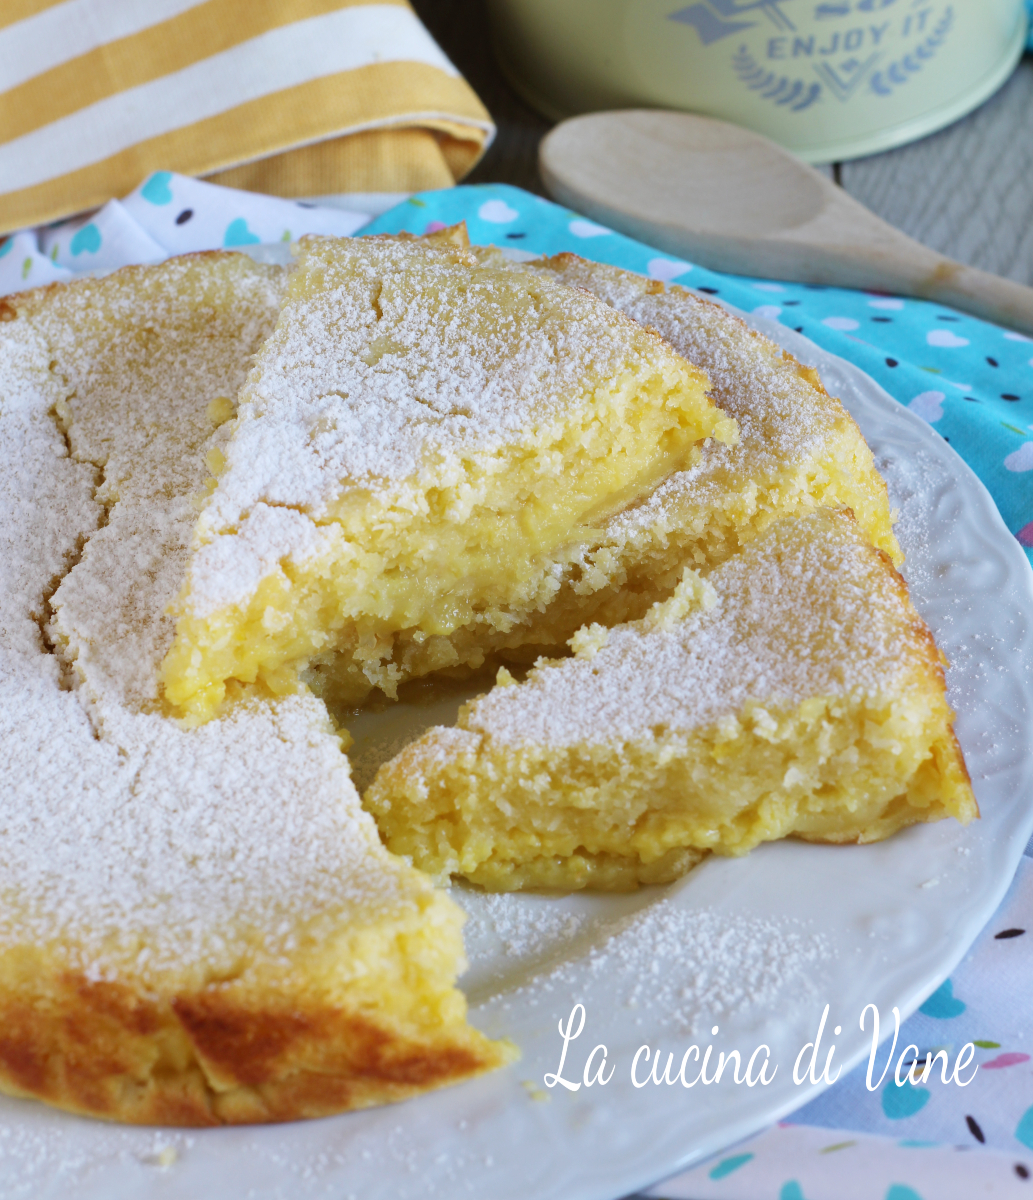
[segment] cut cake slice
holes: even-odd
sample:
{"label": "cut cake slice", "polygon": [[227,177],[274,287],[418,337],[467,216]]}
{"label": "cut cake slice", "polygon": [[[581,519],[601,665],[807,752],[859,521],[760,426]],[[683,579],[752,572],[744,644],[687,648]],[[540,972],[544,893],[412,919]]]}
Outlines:
{"label": "cut cake slice", "polygon": [[[404,677],[458,663],[450,638],[455,630],[504,631],[552,600],[565,564],[577,556],[589,527],[648,492],[666,475],[697,460],[703,439],[735,440],[736,428],[705,396],[706,378],[656,336],[594,297],[550,278],[483,264],[462,248],[405,241],[306,239],[280,318],[245,386],[213,494],[199,519],[196,550],[179,604],[176,639],[162,667],[166,698],[184,714],[202,721],[219,709],[230,681],[256,682],[273,695],[293,692],[303,669],[309,683],[343,703],[357,703],[376,685],[390,696]],[[419,649],[412,667],[395,651],[398,639]]]}
{"label": "cut cake slice", "polygon": [[[886,487],[857,425],[838,400],[828,394],[817,374],[717,305],[683,289],[568,254],[515,264],[495,248],[473,247],[472,252],[483,261],[519,273],[530,273],[583,289],[661,334],[678,353],[708,373],[715,403],[738,423],[741,438],[733,445],[710,440],[693,467],[673,472],[648,496],[595,523],[556,572],[541,603],[501,624],[474,620],[437,639],[398,633],[390,650],[379,644],[380,670],[395,671],[402,680],[444,669],[457,674],[492,661],[529,663],[541,654],[559,654],[581,624],[596,622],[611,625],[641,617],[652,603],[671,595],[686,565],[716,565],[780,517],[822,506],[851,508],[869,540],[899,565],[904,561],[894,534]],[[319,677],[314,681],[332,708],[347,707]],[[462,231],[453,228],[447,235],[458,242]]]}
{"label": "cut cake slice", "polygon": [[[561,647],[581,624],[597,621],[608,625],[641,617],[651,604],[671,594],[685,566],[716,565],[778,518],[819,506],[850,508],[867,538],[899,567],[904,559],[894,534],[886,487],[861,432],[840,402],[826,391],[818,374],[719,306],[686,290],[567,253],[508,266],[512,270],[542,275],[588,291],[657,332],[679,353],[708,374],[715,403],[737,422],[741,436],[736,444],[709,443],[694,466],[671,474],[652,494],[599,524],[576,562],[570,565],[550,606],[503,635],[492,634],[492,644],[504,650],[524,645],[540,650]],[[484,261],[507,262],[497,249],[475,249]]]}
{"label": "cut cake slice", "polygon": [[944,674],[932,636],[908,600],[906,586],[884,554],[871,547],[849,513],[823,509],[777,521],[704,577],[689,568],[670,599],[653,607],[642,620],[613,628],[585,627],[572,640],[575,658],[538,664],[523,684],[498,687],[462,709],[457,728],[433,728],[382,768],[364,798],[389,848],[437,876],[460,875],[493,891],[528,887],[620,889],[677,878],[709,852],[741,856],[762,841],[790,836],[824,842],[865,842],[884,838],[906,825],[953,816],[966,823],[978,813],[945,698]]}
{"label": "cut cake slice", "polygon": [[227,417],[251,356],[276,323],[286,273],[231,254],[196,256],[10,298],[0,304],[0,442],[7,467],[0,480],[0,766],[0,1090],[99,1117],[139,1123],[198,1125],[298,1119],[402,1098],[498,1066],[513,1054],[470,1027],[454,979],[464,966],[460,909],[422,875],[385,851],[350,782],[347,761],[321,703],[305,693],[270,701],[251,695],[201,729],[185,729],[163,714],[157,670],[174,633],[166,608],[181,587],[212,428]]}

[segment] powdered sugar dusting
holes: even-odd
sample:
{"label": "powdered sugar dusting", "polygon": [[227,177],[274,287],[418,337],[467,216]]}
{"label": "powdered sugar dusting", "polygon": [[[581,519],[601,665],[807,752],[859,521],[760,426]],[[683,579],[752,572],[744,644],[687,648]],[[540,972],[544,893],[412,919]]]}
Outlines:
{"label": "powdered sugar dusting", "polygon": [[215,431],[207,407],[215,400],[228,410],[245,377],[252,354],[275,323],[285,279],[283,270],[253,266],[237,256],[226,256],[206,266],[181,258],[149,272],[131,268],[109,283],[89,281],[49,294],[30,319],[50,347],[55,370],[50,385],[62,392],[54,404],[74,459],[97,481],[96,500],[104,507],[99,530],[91,533],[78,567],[64,578],[54,598],[51,632],[89,691],[137,706],[158,701],[155,667],[171,637],[173,625],[168,609],[180,589],[197,514],[196,503],[209,473],[204,453]]}
{"label": "powdered sugar dusting", "polygon": [[330,537],[303,514],[289,508],[272,507],[259,502],[241,524],[237,536],[217,538],[201,546],[190,566],[190,608],[197,613],[212,612],[254,592],[263,578],[280,570],[280,561],[289,557],[298,566],[329,552],[332,542]]}
{"label": "powdered sugar dusting", "polygon": [[[379,240],[349,242],[307,238],[277,327],[243,390],[225,468],[198,524],[198,543],[239,534],[248,542],[221,562],[218,588],[200,562],[191,577],[190,610],[203,617],[229,599],[245,601],[264,565],[287,552],[300,559],[311,549],[299,522],[289,538],[266,542],[267,531],[253,528],[261,505],[288,507],[316,522],[327,521],[352,498],[373,505],[379,520],[394,524],[429,506],[428,492],[456,489],[456,504],[469,507],[476,499],[468,474],[475,468],[482,481],[500,473],[516,452],[537,456],[538,470],[551,471],[549,449],[584,413],[597,387],[620,388],[632,373],[691,384],[697,377],[661,340],[584,290],[568,288],[550,276],[515,273],[503,267],[480,265],[466,251]],[[709,433],[722,417],[714,409],[703,423]]]}
{"label": "powdered sugar dusting", "polygon": [[[253,265],[233,272],[217,259],[155,268],[148,275],[80,284],[26,300],[23,318],[0,326],[0,442],[13,469],[0,478],[0,526],[7,542],[0,564],[0,790],[6,799],[0,825],[0,944],[58,945],[64,961],[97,979],[127,968],[154,982],[171,970],[203,982],[210,972],[242,969],[252,957],[281,962],[285,979],[301,938],[321,943],[352,913],[408,911],[430,887],[385,854],[350,782],[347,763],[320,702],[306,695],[240,704],[229,717],[186,731],[161,714],[156,674],[173,632],[164,610],[180,584],[195,511],[190,500],[204,482],[207,405],[239,382],[256,342],[271,325],[279,296],[274,281]],[[228,288],[228,305],[204,305],[204,295]],[[70,427],[71,458],[53,411]]]}
{"label": "powdered sugar dusting", "polygon": [[574,938],[589,922],[585,914],[565,910],[558,906],[555,898],[542,899],[487,893],[473,897],[467,896],[465,906],[471,915],[466,930],[467,942],[473,942],[482,931],[481,927],[490,927],[500,940],[505,955],[515,957],[531,957],[553,950]]}
{"label": "powdered sugar dusting", "polygon": [[568,416],[571,398],[582,395],[587,380],[617,378],[649,357],[663,358],[664,349],[621,315],[584,292],[499,269],[478,266],[462,251],[431,248],[415,242],[346,241],[307,238],[280,322],[242,396],[238,427],[228,453],[229,466],[207,511],[211,529],[234,523],[260,501],[288,504],[320,517],[348,483],[378,487],[428,469],[445,475],[469,455],[494,453],[515,441],[536,441]]}
{"label": "powdered sugar dusting", "polygon": [[645,1010],[660,1027],[696,1035],[707,1022],[773,1006],[788,986],[806,986],[815,966],[830,955],[825,938],[809,933],[802,923],[778,919],[747,919],[682,908],[667,899],[628,920],[589,960],[593,974],[617,974],[628,981],[624,1002],[630,1007]]}
{"label": "powdered sugar dusting", "polygon": [[474,705],[462,723],[466,728],[502,742],[568,745],[654,736],[658,731],[694,729],[740,713],[749,700],[794,708],[810,696],[846,695],[858,689],[870,694],[892,694],[914,656],[896,582],[849,518],[820,511],[777,524],[706,577],[718,598],[713,607],[700,609],[668,630],[646,621],[614,628],[604,646],[591,658],[574,658],[536,669],[521,687],[498,688]]}
{"label": "powdered sugar dusting", "polygon": [[[822,458],[836,429],[849,421],[838,404],[818,392],[769,340],[750,331],[740,319],[678,287],[658,292],[650,282],[628,272],[567,256],[519,267],[553,275],[567,283],[586,288],[618,310],[660,333],[680,354],[709,374],[713,401],[739,424],[740,440],[735,447],[709,442],[697,467],[673,475],[645,503],[615,517],[606,530],[611,539],[630,535],[636,527],[653,526],[681,495],[715,505],[723,494],[735,495],[778,478],[788,462],[803,470],[808,462]],[[801,404],[806,406],[807,420],[800,420]]]}
{"label": "powdered sugar dusting", "polygon": [[813,990],[810,981],[820,973],[815,969],[834,955],[826,939],[798,919],[740,917],[684,906],[677,897],[667,897],[625,917],[597,922],[591,932],[594,945],[582,956],[569,955],[560,965],[536,975],[507,998],[508,1002],[555,1005],[557,995],[567,993],[591,1010],[597,988],[628,1009],[637,1010],[652,1029],[692,1036],[709,1031],[710,1024],[752,1012],[763,1013],[777,1006],[791,987],[796,997]]}
{"label": "powdered sugar dusting", "polygon": [[[4,467],[0,474],[0,587],[0,645],[6,653],[32,659],[41,653],[40,624],[47,618],[45,600],[78,552],[78,538],[95,528],[102,512],[93,499],[94,471],[69,459],[68,451],[47,411],[62,397],[62,390],[49,371],[48,347],[37,331],[23,322],[0,323],[0,446]],[[58,665],[51,661],[46,668],[54,674]],[[37,519],[42,510],[50,515],[47,521]]]}

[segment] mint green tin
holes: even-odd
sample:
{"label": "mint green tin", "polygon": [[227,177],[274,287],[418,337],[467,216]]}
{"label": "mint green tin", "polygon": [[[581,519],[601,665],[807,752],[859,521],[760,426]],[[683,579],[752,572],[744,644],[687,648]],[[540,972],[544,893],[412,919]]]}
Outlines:
{"label": "mint green tin", "polygon": [[758,131],[812,162],[840,161],[882,151],[934,132],[975,108],[1004,83],[1020,58],[1027,34],[1024,0],[690,0],[489,0],[497,52],[509,79],[533,106],[554,119],[601,109],[645,106],[683,109],[725,119]]}

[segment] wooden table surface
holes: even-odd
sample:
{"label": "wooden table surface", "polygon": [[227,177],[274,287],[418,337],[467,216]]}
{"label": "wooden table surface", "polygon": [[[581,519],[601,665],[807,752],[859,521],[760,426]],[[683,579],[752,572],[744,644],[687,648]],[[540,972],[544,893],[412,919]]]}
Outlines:
{"label": "wooden table surface", "polygon": [[[858,200],[912,237],[957,260],[1033,286],[1033,56],[1027,55],[1007,84],[980,109],[938,133],[899,149],[825,168]],[[504,80],[493,54],[484,0],[411,0],[422,20],[492,113],[499,130],[495,141],[466,181],[508,183],[545,195],[537,164],[537,146],[552,124],[525,104]]]}

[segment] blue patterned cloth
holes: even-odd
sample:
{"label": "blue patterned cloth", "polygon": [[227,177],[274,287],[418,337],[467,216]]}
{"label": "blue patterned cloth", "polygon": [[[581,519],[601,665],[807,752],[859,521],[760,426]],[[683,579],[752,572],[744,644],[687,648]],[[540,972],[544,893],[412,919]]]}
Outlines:
{"label": "blue patterned cloth", "polygon": [[961,455],[988,488],[1009,527],[1033,561],[1033,339],[930,302],[842,289],[752,279],[714,272],[652,249],[532,194],[505,185],[488,184],[416,195],[375,220],[361,232],[422,232],[465,220],[472,241],[547,255],[567,251],[693,288],[750,312],[773,318],[863,369],[894,397],[928,422]]}
{"label": "blue patterned cloth", "polygon": [[173,255],[205,250],[242,248],[262,243],[289,242],[309,233],[349,236],[370,220],[370,214],[347,211],[230,189],[167,171],[155,171],[125,198],[110,200],[96,212],[41,228],[22,230],[0,240],[0,296],[72,278],[87,272],[102,272],[133,263],[155,263]]}

